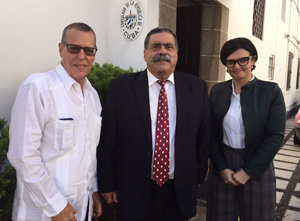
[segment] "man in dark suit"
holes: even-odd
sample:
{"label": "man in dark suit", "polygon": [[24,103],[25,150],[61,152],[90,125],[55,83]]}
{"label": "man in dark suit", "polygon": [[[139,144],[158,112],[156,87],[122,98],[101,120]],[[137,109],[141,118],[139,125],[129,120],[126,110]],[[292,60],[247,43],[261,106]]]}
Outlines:
{"label": "man in dark suit", "polygon": [[103,111],[103,123],[100,141],[97,154],[98,160],[98,178],[99,190],[108,203],[116,202],[118,220],[149,220],[153,221],[186,220],[196,214],[196,203],[197,185],[203,183],[206,176],[210,134],[210,123],[209,108],[206,83],[194,76],[174,71],[178,57],[178,45],[176,35],[168,28],[155,28],[148,33],[144,45],[144,58],[147,64],[147,70],[119,77],[112,81]]}

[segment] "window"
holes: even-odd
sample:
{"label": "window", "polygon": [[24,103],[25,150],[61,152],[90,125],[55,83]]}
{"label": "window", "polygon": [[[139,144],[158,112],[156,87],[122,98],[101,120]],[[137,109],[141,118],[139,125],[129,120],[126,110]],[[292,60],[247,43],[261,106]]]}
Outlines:
{"label": "window", "polygon": [[285,22],[285,18],[286,6],[286,0],[282,0],[282,7],[281,18],[283,22]]}
{"label": "window", "polygon": [[268,78],[272,80],[273,80],[274,76],[275,62],[275,55],[271,55],[269,58],[269,62],[268,73]]}
{"label": "window", "polygon": [[252,34],[257,37],[257,38],[262,39],[263,31],[264,12],[265,4],[265,0],[255,0],[254,3],[253,23],[252,30]]}
{"label": "window", "polygon": [[296,85],[296,89],[299,89],[299,82],[300,78],[299,80],[300,76],[300,58],[298,58],[298,63],[297,76]]}
{"label": "window", "polygon": [[286,90],[289,91],[291,87],[291,82],[292,66],[293,54],[290,52],[289,51],[288,64],[287,77],[287,81]]}

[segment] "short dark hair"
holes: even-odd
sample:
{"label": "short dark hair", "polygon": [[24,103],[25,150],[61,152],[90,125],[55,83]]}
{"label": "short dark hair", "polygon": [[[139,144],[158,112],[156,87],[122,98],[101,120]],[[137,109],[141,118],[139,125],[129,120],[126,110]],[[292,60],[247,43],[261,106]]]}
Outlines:
{"label": "short dark hair", "polygon": [[96,35],[92,28],[88,25],[84,23],[78,22],[74,23],[72,23],[67,26],[64,28],[62,36],[61,41],[62,44],[66,44],[67,38],[67,34],[68,30],[73,29],[74,29],[85,32],[92,32],[94,34],[95,42],[94,42],[96,47]]}
{"label": "short dark hair", "polygon": [[147,49],[148,47],[151,35],[154,34],[158,33],[167,32],[173,35],[173,36],[175,40],[176,48],[178,51],[178,43],[176,34],[170,29],[165,27],[159,27],[152,29],[147,35],[144,42],[144,49]]}
{"label": "short dark hair", "polygon": [[[249,52],[251,57],[252,55],[257,62],[258,56],[256,48],[252,42],[248,39],[239,37],[240,38],[236,38],[226,41],[222,47],[220,55],[220,59],[222,63],[226,66],[226,60],[228,56],[238,49],[243,49]],[[255,69],[255,66],[254,67]]]}

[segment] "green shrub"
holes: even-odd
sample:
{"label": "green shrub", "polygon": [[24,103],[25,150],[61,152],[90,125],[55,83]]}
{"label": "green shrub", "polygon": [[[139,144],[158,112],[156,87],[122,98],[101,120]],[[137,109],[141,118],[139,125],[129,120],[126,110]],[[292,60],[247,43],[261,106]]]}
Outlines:
{"label": "green shrub", "polygon": [[15,190],[16,184],[16,174],[15,170],[9,163],[6,156],[7,154],[9,143],[9,127],[7,126],[7,122],[4,118],[0,118],[0,188],[0,220],[10,220],[12,209],[13,198]]}
{"label": "green shrub", "polygon": [[9,164],[8,164],[4,170],[0,174],[0,184],[1,188],[0,195],[0,220],[4,221],[7,220],[11,220],[12,208],[14,194],[16,186],[16,173],[14,168]]}
{"label": "green shrub", "polygon": [[9,133],[7,123],[7,121],[1,118],[0,119],[0,165],[6,159],[7,149],[8,151],[9,139]]}
{"label": "green shrub", "polygon": [[88,78],[91,83],[98,93],[101,101],[102,105],[105,103],[105,99],[109,87],[110,81],[116,77],[120,76],[127,73],[131,73],[133,72],[133,68],[131,67],[127,70],[125,70],[119,67],[112,64],[105,63],[101,66],[97,63],[95,63],[92,67],[92,68],[88,76]]}

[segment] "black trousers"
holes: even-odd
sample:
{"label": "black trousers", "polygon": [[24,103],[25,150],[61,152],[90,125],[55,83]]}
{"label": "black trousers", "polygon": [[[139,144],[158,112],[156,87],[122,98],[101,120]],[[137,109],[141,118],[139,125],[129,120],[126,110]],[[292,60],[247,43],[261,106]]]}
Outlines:
{"label": "black trousers", "polygon": [[188,221],[182,214],[179,207],[174,187],[174,180],[169,180],[161,187],[157,185],[155,181],[151,180],[151,186],[150,201],[148,211],[143,218],[135,219],[125,219],[121,217],[116,218],[119,221]]}

